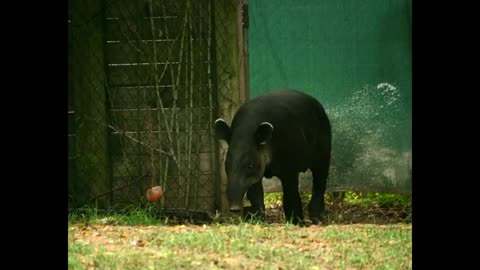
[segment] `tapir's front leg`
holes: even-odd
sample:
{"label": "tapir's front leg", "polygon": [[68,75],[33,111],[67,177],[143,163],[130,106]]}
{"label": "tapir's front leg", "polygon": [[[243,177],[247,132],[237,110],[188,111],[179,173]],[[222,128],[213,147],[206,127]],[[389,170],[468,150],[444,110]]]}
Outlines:
{"label": "tapir's front leg", "polygon": [[281,176],[282,187],[283,191],[283,205],[285,216],[287,222],[292,222],[295,224],[303,225],[304,219],[302,203],[298,187],[299,182],[298,179],[298,173],[289,173]]}
{"label": "tapir's front leg", "polygon": [[265,220],[265,212],[264,195],[262,182],[260,179],[260,181],[250,187],[247,192],[247,198],[250,202],[251,203],[251,207],[245,208],[245,213],[244,213],[247,218],[251,218],[253,216],[263,221]]}

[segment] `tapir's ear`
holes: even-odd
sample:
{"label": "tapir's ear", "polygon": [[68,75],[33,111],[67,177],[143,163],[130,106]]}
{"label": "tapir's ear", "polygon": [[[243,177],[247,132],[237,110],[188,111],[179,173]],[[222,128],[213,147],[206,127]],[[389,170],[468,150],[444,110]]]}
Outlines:
{"label": "tapir's ear", "polygon": [[220,140],[224,140],[225,142],[229,143],[231,136],[231,129],[229,125],[222,119],[220,118],[215,121],[215,135],[216,139]]}
{"label": "tapir's ear", "polygon": [[273,130],[273,126],[271,123],[267,122],[262,122],[258,127],[255,133],[255,139],[257,144],[265,144],[269,141],[272,136]]}

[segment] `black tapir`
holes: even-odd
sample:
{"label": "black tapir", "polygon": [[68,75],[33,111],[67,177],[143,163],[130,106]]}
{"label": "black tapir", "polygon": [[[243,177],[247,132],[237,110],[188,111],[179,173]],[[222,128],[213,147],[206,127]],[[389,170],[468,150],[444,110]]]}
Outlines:
{"label": "black tapir", "polygon": [[225,168],[228,180],[227,193],[230,211],[237,212],[241,211],[243,207],[243,200],[245,193],[251,204],[251,213],[259,213],[261,218],[265,217],[264,196],[262,182],[263,177],[270,178],[275,175],[281,180],[283,195],[283,207],[287,221],[291,220],[294,224],[303,223],[303,209],[298,187],[299,183],[298,176],[300,172],[305,172],[309,167],[313,174],[312,195],[308,208],[312,223],[317,224],[325,212],[324,197],[330,165],[331,149],[331,129],[330,122],[323,107],[314,97],[295,90],[274,90],[246,102],[240,107],[233,119],[231,127],[222,119],[216,119],[215,124],[215,134],[217,139],[227,142],[229,146],[225,162]]}

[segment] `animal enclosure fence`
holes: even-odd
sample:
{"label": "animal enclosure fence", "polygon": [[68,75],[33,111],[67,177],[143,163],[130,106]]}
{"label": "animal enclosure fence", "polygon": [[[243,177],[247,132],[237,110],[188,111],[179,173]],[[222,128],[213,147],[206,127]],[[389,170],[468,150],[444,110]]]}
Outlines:
{"label": "animal enclosure fence", "polygon": [[232,109],[238,105],[238,100],[232,99],[232,92],[237,90],[236,20],[227,17],[238,13],[236,1],[186,0],[145,0],[87,1],[69,0],[68,35],[68,157],[69,207],[74,208],[94,203],[100,208],[147,204],[145,193],[151,185],[161,185],[165,193],[157,207],[209,210],[218,209],[221,202],[221,184],[217,171],[216,145],[212,132],[213,121],[226,110]]}

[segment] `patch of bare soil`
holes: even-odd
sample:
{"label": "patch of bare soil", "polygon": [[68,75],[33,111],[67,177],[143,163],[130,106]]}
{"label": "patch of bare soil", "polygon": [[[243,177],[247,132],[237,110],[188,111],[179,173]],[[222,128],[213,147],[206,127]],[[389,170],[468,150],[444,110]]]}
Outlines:
{"label": "patch of bare soil", "polygon": [[[326,224],[348,224],[363,223],[382,224],[405,223],[410,223],[412,211],[410,207],[400,208],[402,207],[383,207],[372,205],[373,206],[351,205],[343,205],[339,206],[327,206]],[[266,223],[284,223],[285,220],[282,206],[274,206],[266,209]],[[307,225],[309,222],[308,211],[304,206],[304,213]]]}

